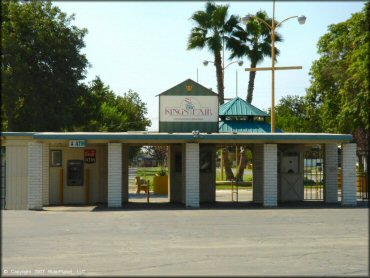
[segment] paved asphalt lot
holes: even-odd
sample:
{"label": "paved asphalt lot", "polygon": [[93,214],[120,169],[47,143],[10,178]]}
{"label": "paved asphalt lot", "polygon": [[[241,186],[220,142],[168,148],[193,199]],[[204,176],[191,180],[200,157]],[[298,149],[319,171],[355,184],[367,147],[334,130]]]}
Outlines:
{"label": "paved asphalt lot", "polygon": [[2,211],[2,275],[23,276],[33,275],[40,276],[60,275],[65,276],[77,275],[94,276],[98,275],[111,276],[168,276],[191,275],[226,276],[236,275],[249,276],[289,276],[369,276],[368,211],[367,207],[346,208],[322,205],[290,206],[268,209],[256,206],[234,205],[224,205],[191,209],[153,203],[148,208],[147,204],[131,205],[122,209],[110,210],[103,207],[56,207],[41,211]]}

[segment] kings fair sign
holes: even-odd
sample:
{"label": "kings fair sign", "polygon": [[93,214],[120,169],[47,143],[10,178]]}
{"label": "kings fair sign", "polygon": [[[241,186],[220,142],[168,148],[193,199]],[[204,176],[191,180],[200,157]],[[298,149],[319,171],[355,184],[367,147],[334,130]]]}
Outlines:
{"label": "kings fair sign", "polygon": [[194,122],[214,122],[218,121],[218,101],[217,97],[211,96],[167,96],[161,98],[160,117],[161,121],[166,122],[181,122],[185,121]]}
{"label": "kings fair sign", "polygon": [[159,132],[191,132],[195,130],[209,133],[218,132],[218,118],[219,114],[218,107],[218,95],[211,90],[206,88],[190,79],[185,81],[159,95]]}

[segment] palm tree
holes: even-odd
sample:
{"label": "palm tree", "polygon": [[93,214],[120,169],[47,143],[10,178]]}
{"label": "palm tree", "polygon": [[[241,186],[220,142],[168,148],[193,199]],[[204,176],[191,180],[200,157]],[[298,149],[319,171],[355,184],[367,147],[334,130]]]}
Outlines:
{"label": "palm tree", "polygon": [[[239,26],[236,28],[227,42],[227,48],[231,50],[232,54],[230,55],[230,59],[236,57],[240,58],[245,56],[251,61],[250,67],[254,68],[263,61],[265,56],[271,57],[271,31],[266,25],[256,19],[251,19],[247,24],[245,29]],[[248,103],[252,103],[253,96],[254,84],[256,73],[255,71],[250,71],[249,77],[247,97],[246,99]],[[271,27],[272,20],[265,11],[258,11],[255,16],[256,17],[267,22]],[[275,33],[275,42],[281,42],[282,38],[280,34]],[[280,51],[275,47],[276,58],[278,56]]]}
{"label": "palm tree", "polygon": [[190,18],[196,23],[196,27],[192,28],[190,36],[189,36],[187,49],[190,50],[197,48],[202,49],[206,47],[214,54],[214,64],[216,68],[217,87],[219,98],[219,103],[224,104],[224,80],[223,76],[224,66],[224,55],[221,55],[221,50],[224,54],[224,48],[231,35],[239,21],[236,16],[232,15],[228,18],[228,5],[217,5],[211,2],[206,3],[205,11],[196,11]]}

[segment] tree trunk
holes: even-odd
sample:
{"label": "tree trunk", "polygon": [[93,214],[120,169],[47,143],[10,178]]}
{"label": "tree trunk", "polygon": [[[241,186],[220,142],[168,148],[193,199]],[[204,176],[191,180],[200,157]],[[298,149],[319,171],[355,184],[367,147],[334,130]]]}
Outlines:
{"label": "tree trunk", "polygon": [[219,103],[220,105],[224,103],[224,87],[223,72],[221,55],[219,51],[218,50],[215,54],[215,62],[214,64],[216,68],[217,87],[218,93]]}
{"label": "tree trunk", "polygon": [[[256,73],[256,71],[250,71],[249,76],[248,89],[246,102],[251,103],[253,98],[254,85]],[[257,67],[256,66],[256,63],[254,62],[252,62],[250,67],[253,68]]]}
{"label": "tree trunk", "polygon": [[246,166],[246,149],[241,149],[240,154],[240,158],[238,167],[236,177],[235,177],[237,181],[243,181],[244,170]]}
{"label": "tree trunk", "polygon": [[229,152],[227,147],[226,147],[222,150],[223,154],[223,162],[225,170],[226,178],[226,180],[230,180],[234,179],[234,175],[231,169],[231,164],[229,160]]}

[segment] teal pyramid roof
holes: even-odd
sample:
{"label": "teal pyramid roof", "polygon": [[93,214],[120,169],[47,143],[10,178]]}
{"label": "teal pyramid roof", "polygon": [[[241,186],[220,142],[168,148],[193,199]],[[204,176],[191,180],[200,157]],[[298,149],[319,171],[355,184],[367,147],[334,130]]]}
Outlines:
{"label": "teal pyramid roof", "polygon": [[219,111],[219,115],[222,116],[251,116],[264,117],[268,117],[269,115],[265,112],[250,104],[244,100],[238,97],[237,97],[221,105]]}

